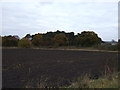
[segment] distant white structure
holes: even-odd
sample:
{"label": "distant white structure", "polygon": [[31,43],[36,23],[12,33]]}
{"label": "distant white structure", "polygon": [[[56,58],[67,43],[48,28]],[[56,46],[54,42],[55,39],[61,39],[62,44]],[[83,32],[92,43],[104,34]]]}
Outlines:
{"label": "distant white structure", "polygon": [[32,36],[29,34],[28,34],[24,37],[27,38],[28,40],[32,40]]}
{"label": "distant white structure", "polygon": [[29,37],[28,40],[32,40],[32,37]]}
{"label": "distant white structure", "polygon": [[117,41],[113,40],[111,41],[102,41],[104,42],[100,44],[102,45],[117,45],[119,43]]}
{"label": "distant white structure", "polygon": [[17,39],[20,39],[19,36],[15,35],[13,36]]}

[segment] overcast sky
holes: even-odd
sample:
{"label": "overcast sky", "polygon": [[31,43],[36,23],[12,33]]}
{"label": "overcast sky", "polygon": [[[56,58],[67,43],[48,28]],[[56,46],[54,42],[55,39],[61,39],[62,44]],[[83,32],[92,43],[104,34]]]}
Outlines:
{"label": "overcast sky", "polygon": [[75,34],[79,33],[83,31],[93,31],[97,33],[103,40],[113,40],[111,39],[117,40],[118,38],[118,3],[116,2],[57,2],[50,0],[52,1],[46,1],[38,2],[40,1],[30,2],[3,2],[2,5],[2,35],[17,35],[21,37],[25,37],[24,36],[29,33],[31,34],[40,33],[45,33],[49,31],[54,31],[59,30],[69,32],[75,32]]}

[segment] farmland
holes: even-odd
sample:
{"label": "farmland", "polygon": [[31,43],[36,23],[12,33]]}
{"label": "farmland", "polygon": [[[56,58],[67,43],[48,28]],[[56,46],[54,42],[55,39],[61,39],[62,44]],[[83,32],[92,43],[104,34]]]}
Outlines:
{"label": "farmland", "polygon": [[[106,71],[106,73],[113,72],[117,69],[117,52],[105,52],[93,51],[89,51],[69,50],[48,50],[30,49],[2,49],[2,79],[3,88],[16,88],[35,87],[43,87],[41,86],[58,87],[67,86],[69,85],[75,80],[82,75],[86,74],[90,74],[90,78],[92,79],[96,79],[102,76]],[[107,69],[106,68],[107,65],[109,68],[109,70]]]}

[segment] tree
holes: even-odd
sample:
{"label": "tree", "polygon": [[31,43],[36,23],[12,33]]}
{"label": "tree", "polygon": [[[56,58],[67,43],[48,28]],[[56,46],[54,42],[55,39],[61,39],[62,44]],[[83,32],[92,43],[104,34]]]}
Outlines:
{"label": "tree", "polygon": [[2,37],[0,35],[0,46],[2,46]]}
{"label": "tree", "polygon": [[32,44],[31,45],[31,41],[26,38],[22,38],[19,42],[18,45],[19,47],[24,48],[30,48]]}
{"label": "tree", "polygon": [[48,32],[44,34],[43,33],[42,40],[43,40],[43,44],[41,45],[48,46],[53,46],[54,44],[53,39],[55,35],[55,33],[53,32]]}
{"label": "tree", "polygon": [[120,38],[118,41],[118,51],[120,51]]}
{"label": "tree", "polygon": [[29,34],[28,34],[24,37],[27,38],[28,40],[32,40],[32,36]]}
{"label": "tree", "polygon": [[35,46],[41,46],[43,42],[42,38],[42,34],[38,33],[39,34],[35,34],[32,39],[32,44]]}
{"label": "tree", "polygon": [[53,38],[55,45],[60,46],[66,45],[67,39],[67,38],[64,33],[59,33],[61,34],[56,34],[54,38]]}
{"label": "tree", "polygon": [[68,46],[74,45],[74,41],[75,35],[74,37],[74,32],[69,32],[71,33],[65,33],[66,36],[68,40],[67,43]]}
{"label": "tree", "polygon": [[95,32],[91,31],[83,31],[82,33],[77,35],[76,40],[78,45],[84,46],[87,47],[92,46],[98,44],[100,44],[102,42],[101,38],[99,38],[97,34]]}
{"label": "tree", "polygon": [[[16,38],[16,36],[14,36],[8,35],[10,36],[6,36],[2,37],[2,46],[9,47],[11,47],[18,46],[18,42],[19,40],[20,39]],[[17,37],[18,37],[19,36],[17,36]]]}

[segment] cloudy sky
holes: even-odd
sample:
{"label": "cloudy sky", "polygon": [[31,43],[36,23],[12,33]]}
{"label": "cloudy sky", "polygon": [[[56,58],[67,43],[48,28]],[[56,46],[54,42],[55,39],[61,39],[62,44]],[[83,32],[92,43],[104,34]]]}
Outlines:
{"label": "cloudy sky", "polygon": [[42,1],[35,0],[37,1],[27,2],[2,2],[2,35],[17,35],[21,37],[21,38],[25,36],[26,34],[31,33],[29,34],[41,33],[45,33],[49,31],[54,31],[59,30],[69,32],[75,32],[75,34],[79,33],[86,30],[89,31],[93,31],[97,33],[103,40],[113,40],[111,39],[117,40],[118,38],[118,2],[73,2],[59,2],[50,0],[46,1]]}

